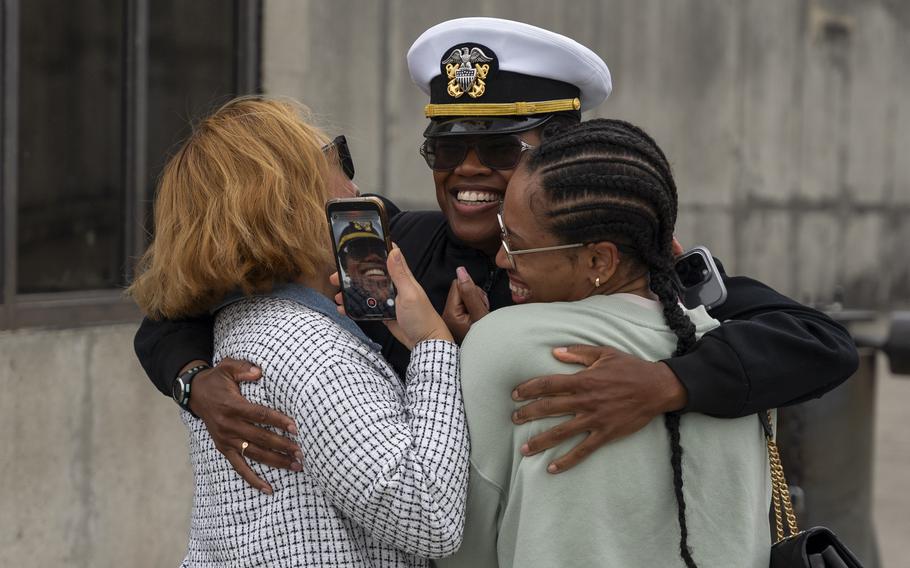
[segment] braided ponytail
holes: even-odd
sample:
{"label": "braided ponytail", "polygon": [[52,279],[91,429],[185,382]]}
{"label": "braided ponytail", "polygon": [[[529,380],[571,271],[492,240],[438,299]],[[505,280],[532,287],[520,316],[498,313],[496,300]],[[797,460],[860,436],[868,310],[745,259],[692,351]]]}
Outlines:
{"label": "braided ponytail", "polygon": [[[695,344],[695,328],[691,321],[681,308],[677,300],[675,287],[667,272],[652,272],[649,286],[658,296],[663,307],[664,317],[677,337],[677,346],[674,356],[682,355]],[[683,485],[682,472],[682,447],[680,441],[680,414],[673,412],[664,415],[665,425],[670,437],[671,457],[671,466],[673,473],[674,494],[677,502],[678,520],[680,528],[680,555],[687,568],[692,568],[696,566],[687,543],[688,533],[685,517],[686,504],[682,490]]]}

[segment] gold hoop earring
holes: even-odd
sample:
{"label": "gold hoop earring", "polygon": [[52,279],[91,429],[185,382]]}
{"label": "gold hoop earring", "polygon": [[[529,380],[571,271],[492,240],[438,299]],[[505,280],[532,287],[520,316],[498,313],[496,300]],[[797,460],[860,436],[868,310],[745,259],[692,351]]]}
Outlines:
{"label": "gold hoop earring", "polygon": [[596,277],[594,284],[595,284],[595,288],[598,288],[600,285],[600,278],[598,277]]}

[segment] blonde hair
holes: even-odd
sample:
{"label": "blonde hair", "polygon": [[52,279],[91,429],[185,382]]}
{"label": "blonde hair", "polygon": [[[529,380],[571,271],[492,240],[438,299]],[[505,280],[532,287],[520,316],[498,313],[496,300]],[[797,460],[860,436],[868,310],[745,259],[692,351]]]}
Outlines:
{"label": "blonde hair", "polygon": [[254,97],[244,97],[232,100],[201,121],[164,168],[156,190],[154,240],[140,260],[136,278],[127,291],[149,317],[175,319],[205,312],[229,292],[240,290],[247,294],[270,289],[274,284],[314,276],[332,261],[323,207],[328,197],[326,182],[327,161],[322,148],[328,141],[323,133],[303,120],[304,108],[295,102]]}

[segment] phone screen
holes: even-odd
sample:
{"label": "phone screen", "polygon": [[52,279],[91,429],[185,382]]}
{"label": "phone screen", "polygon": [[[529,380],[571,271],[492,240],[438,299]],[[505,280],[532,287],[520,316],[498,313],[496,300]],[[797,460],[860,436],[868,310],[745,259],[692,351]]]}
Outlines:
{"label": "phone screen", "polygon": [[395,319],[395,289],[387,270],[387,260],[388,252],[384,227],[378,209],[344,210],[330,210],[329,217],[337,258],[336,258],[346,313],[351,319]]}

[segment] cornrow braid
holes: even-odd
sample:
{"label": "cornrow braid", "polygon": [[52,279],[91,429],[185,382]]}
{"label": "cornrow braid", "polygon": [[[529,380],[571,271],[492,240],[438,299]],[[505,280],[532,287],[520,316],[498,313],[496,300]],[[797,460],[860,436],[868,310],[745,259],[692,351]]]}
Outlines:
{"label": "cornrow braid", "polygon": [[[550,132],[524,166],[540,180],[540,195],[545,202],[543,217],[548,224],[548,229],[563,242],[590,242],[609,241],[623,245],[649,269],[649,287],[659,298],[665,322],[678,338],[674,356],[686,353],[696,343],[695,327],[680,305],[673,275],[672,239],[678,209],[677,192],[668,161],[656,142],[638,127],[619,120],[597,119]],[[680,442],[680,416],[676,412],[664,415],[671,448],[670,458],[680,531],[680,556],[688,568],[696,567],[689,548],[682,471],[682,446]]]}

